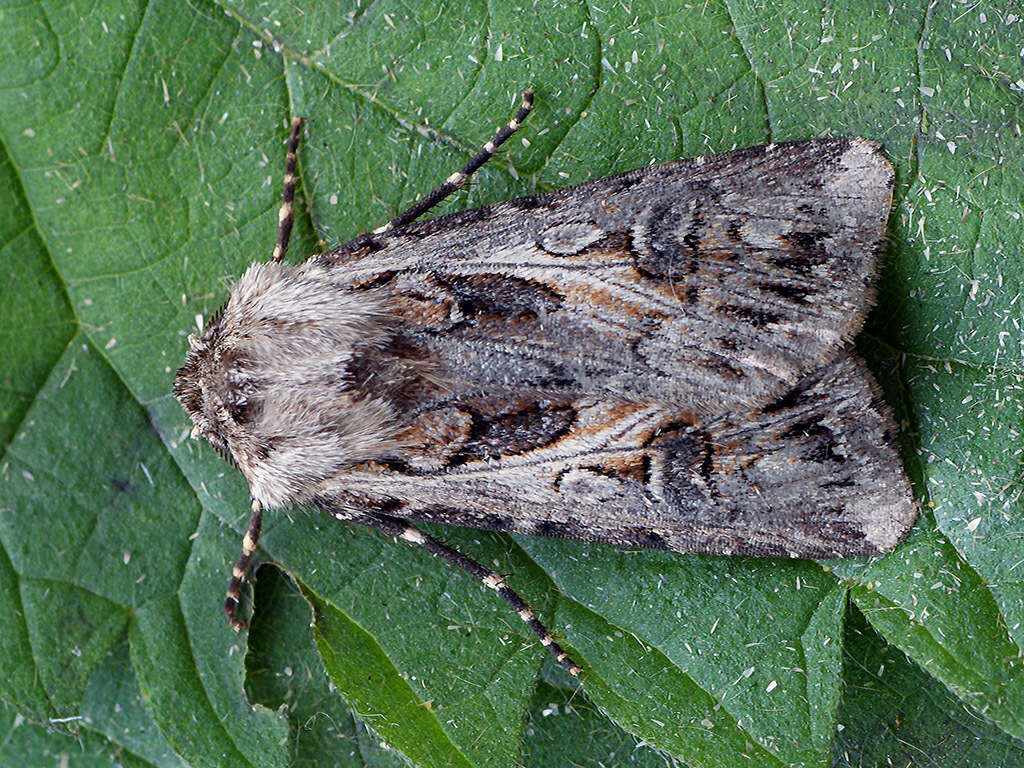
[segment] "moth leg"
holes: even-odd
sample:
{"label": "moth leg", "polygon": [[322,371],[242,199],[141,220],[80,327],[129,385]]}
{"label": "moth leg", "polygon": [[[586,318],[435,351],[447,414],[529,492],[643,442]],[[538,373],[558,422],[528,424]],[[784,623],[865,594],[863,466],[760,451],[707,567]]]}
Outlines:
{"label": "moth leg", "polygon": [[380,514],[365,514],[354,518],[347,514],[344,519],[372,527],[388,536],[399,538],[411,544],[421,546],[436,556],[441,557],[477,579],[486,587],[497,592],[527,625],[554,658],[574,677],[579,677],[583,670],[568,655],[538,618],[532,608],[510,587],[506,584],[501,576],[478,562],[423,532],[403,520]]}
{"label": "moth leg", "polygon": [[523,91],[521,105],[512,119],[496,133],[494,137],[484,145],[462,169],[448,177],[446,181],[400,215],[373,231],[375,235],[383,234],[395,228],[412,222],[438,204],[463,185],[467,179],[495,154],[496,149],[518,130],[532,108],[533,102],[533,91],[529,89]]}
{"label": "moth leg", "polygon": [[247,531],[243,538],[241,552],[235,563],[224,606],[224,612],[232,628],[237,632],[245,628],[248,624],[236,615],[240,597],[241,585],[247,574],[260,536],[262,521],[263,506],[258,500],[253,499]]}
{"label": "moth leg", "polygon": [[303,119],[295,116],[292,120],[285,165],[284,187],[281,207],[279,211],[279,227],[276,244],[273,252],[272,261],[277,263],[283,259],[287,250],[294,219],[293,204],[296,186],[297,147],[300,141],[300,133]]}

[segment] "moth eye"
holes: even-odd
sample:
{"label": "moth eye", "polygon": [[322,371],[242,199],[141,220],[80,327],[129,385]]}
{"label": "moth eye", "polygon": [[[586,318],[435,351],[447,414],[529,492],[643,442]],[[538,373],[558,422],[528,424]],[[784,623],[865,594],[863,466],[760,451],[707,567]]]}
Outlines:
{"label": "moth eye", "polygon": [[202,407],[202,394],[196,382],[196,365],[191,352],[185,363],[178,371],[173,382],[173,393],[189,414],[194,414],[200,412]]}
{"label": "moth eye", "polygon": [[250,419],[250,402],[243,400],[232,402],[229,408],[229,416],[236,424],[243,425],[247,423]]}

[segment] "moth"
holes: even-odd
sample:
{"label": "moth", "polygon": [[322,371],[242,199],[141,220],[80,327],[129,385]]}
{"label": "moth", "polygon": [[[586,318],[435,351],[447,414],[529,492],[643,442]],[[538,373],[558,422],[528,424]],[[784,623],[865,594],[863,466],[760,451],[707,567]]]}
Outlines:
{"label": "moth", "polygon": [[874,282],[891,202],[894,173],[876,144],[859,138],[820,139],[762,146],[648,167],[576,186],[416,222],[418,218],[461,186],[518,129],[533,104],[528,90],[517,113],[457,174],[387,225],[298,264],[283,263],[292,225],[300,119],[292,122],[278,237],[271,261],[250,266],[189,350],[172,388],[201,436],[242,471],[252,492],[252,513],[224,606],[232,627],[245,627],[237,612],[241,586],[256,547],[264,508],[301,503],[429,549],[498,591],[571,675],[581,671],[525,603],[498,575],[413,526],[412,520],[699,553],[828,558],[881,554],[895,547],[918,513],[893,440],[897,429],[875,382],[850,345],[875,297]]}

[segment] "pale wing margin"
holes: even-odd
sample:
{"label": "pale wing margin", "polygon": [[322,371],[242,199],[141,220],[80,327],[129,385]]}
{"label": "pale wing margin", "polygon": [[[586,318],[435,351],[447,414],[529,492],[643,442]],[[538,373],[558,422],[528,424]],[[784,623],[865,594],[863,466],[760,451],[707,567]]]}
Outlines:
{"label": "pale wing margin", "polygon": [[875,144],[862,139],[823,139],[753,148],[650,167],[547,194],[487,206],[407,226],[358,251],[338,250],[318,258],[342,271],[354,290],[382,289],[396,307],[405,343],[438,360],[454,380],[475,382],[480,392],[543,385],[555,391],[609,393],[638,401],[667,401],[702,417],[756,408],[792,387],[808,371],[829,361],[855,335],[874,299],[873,284],[891,202],[893,171]]}
{"label": "pale wing margin", "polygon": [[[548,403],[516,411],[523,434],[534,434],[533,443],[510,455],[489,455],[481,435],[468,428],[462,438],[452,436],[442,465],[393,464],[345,473],[322,484],[321,495],[334,510],[348,506],[355,518],[373,508],[396,516],[457,525],[701,553],[822,558],[878,554],[892,549],[912,524],[918,512],[894,444],[896,428],[869,372],[857,357],[845,352],[758,413],[740,418],[721,418],[701,424],[678,419],[678,414],[662,405],[626,403],[608,399],[578,399],[564,419],[553,417]],[[528,413],[537,414],[535,422],[522,423]]]}

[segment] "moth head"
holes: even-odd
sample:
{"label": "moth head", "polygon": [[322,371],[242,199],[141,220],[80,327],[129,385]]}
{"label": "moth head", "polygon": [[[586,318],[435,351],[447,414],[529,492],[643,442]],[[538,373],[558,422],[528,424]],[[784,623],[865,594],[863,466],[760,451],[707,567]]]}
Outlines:
{"label": "moth head", "polygon": [[237,465],[233,447],[237,444],[255,402],[249,395],[255,394],[256,381],[245,373],[250,364],[238,356],[238,351],[223,337],[221,322],[226,304],[213,316],[200,336],[190,335],[188,339],[190,348],[183,366],[178,370],[173,387],[174,394],[188,413],[194,425],[191,434],[193,438],[205,437],[211,445],[223,458]]}
{"label": "moth head", "polygon": [[193,437],[203,436],[223,456],[244,472],[253,496],[267,506],[304,501],[316,495],[321,483],[361,462],[388,456],[399,427],[390,399],[367,388],[367,370],[393,337],[392,317],[379,293],[351,289],[329,268],[308,261],[300,266],[275,263],[252,265],[234,287],[223,309],[214,315],[199,336],[190,336],[187,357],[176,376],[172,390],[193,421]]}

